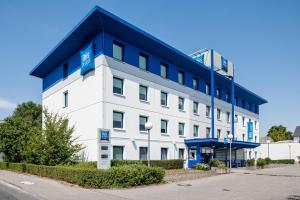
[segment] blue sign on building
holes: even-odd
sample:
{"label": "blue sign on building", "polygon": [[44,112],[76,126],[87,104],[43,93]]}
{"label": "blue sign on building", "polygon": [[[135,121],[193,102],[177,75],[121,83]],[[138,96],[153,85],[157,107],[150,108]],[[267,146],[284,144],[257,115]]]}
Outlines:
{"label": "blue sign on building", "polygon": [[226,59],[222,56],[221,57],[221,66],[222,70],[225,70],[223,71],[228,72],[228,60]]}
{"label": "blue sign on building", "polygon": [[109,141],[109,131],[107,130],[100,130],[100,140],[105,141]]}
{"label": "blue sign on building", "polygon": [[249,121],[248,124],[248,139],[253,139],[253,122]]}
{"label": "blue sign on building", "polygon": [[91,43],[87,48],[82,51],[81,52],[81,70],[80,74],[83,75],[84,75],[88,72],[94,69],[95,68],[94,61],[94,60],[93,43]]}

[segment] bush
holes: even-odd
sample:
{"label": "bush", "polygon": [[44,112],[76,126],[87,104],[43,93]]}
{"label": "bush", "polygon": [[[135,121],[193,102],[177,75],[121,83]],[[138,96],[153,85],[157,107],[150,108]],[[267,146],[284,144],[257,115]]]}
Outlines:
{"label": "bush", "polygon": [[257,166],[263,168],[265,168],[263,167],[267,164],[266,163],[265,159],[263,159],[259,158],[257,161]]}
{"label": "bush", "polygon": [[271,159],[267,157],[268,158],[265,158],[266,165],[267,165],[271,164],[272,160]]}
{"label": "bush", "polygon": [[198,170],[209,171],[210,169],[209,165],[201,163],[194,165],[193,168]]}
{"label": "bush", "polygon": [[74,164],[70,164],[60,165],[58,166],[62,166],[76,168],[91,169],[97,169],[97,161],[89,161],[87,162],[79,162]]}
{"label": "bush", "polygon": [[128,187],[132,186],[153,184],[160,183],[163,179],[165,173],[163,169],[158,167],[147,167],[143,165],[126,165],[117,167],[113,167],[107,170],[90,169],[62,166],[49,166],[39,165],[20,163],[12,163],[0,162],[0,169],[9,170],[19,172],[27,173],[40,176],[47,177],[68,182],[70,183],[79,185],[83,187],[90,188],[101,188],[124,187]]}
{"label": "bush", "polygon": [[211,160],[210,163],[211,168],[212,167],[216,167],[224,169],[226,169],[226,167],[225,163],[219,160]]}
{"label": "bush", "polygon": [[293,159],[283,159],[279,160],[272,160],[271,163],[276,164],[294,164],[295,162],[295,160]]}
{"label": "bush", "polygon": [[[153,167],[161,167],[165,169],[182,169],[184,166],[184,160],[177,159],[175,160],[152,160],[150,161],[150,165]],[[144,161],[138,160],[113,160],[112,159],[111,164],[112,167],[117,166],[129,165],[136,164],[142,164],[147,166],[148,162],[147,160],[142,160]]]}
{"label": "bush", "polygon": [[249,159],[245,162],[248,162],[246,163],[248,167],[254,166],[255,164],[255,159]]}

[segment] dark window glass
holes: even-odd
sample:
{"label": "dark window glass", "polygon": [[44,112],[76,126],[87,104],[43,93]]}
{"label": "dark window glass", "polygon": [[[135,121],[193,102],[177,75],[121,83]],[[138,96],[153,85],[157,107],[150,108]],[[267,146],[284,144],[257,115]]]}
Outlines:
{"label": "dark window glass", "polygon": [[178,154],[179,152],[178,158],[180,159],[184,159],[184,150],[186,149],[180,148],[179,147],[179,151]]}
{"label": "dark window glass", "polygon": [[113,93],[123,95],[123,80],[119,78],[114,77],[113,80]]}
{"label": "dark window glass", "polygon": [[68,63],[65,63],[63,66],[63,77],[65,80],[68,76],[68,69],[69,71],[68,67]]}
{"label": "dark window glass", "polygon": [[139,99],[145,101],[147,101],[147,87],[145,86],[140,85],[139,88]]}
{"label": "dark window glass", "polygon": [[148,117],[144,116],[140,116],[139,119],[139,127],[140,131],[146,131],[145,125],[148,119]]}
{"label": "dark window glass", "polygon": [[168,158],[168,148],[161,148],[161,160],[167,160]]}
{"label": "dark window glass", "polygon": [[198,125],[194,125],[193,128],[193,135],[194,137],[198,137],[199,127]]}
{"label": "dark window glass", "polygon": [[184,123],[179,123],[178,126],[178,135],[179,135],[183,136],[184,134]]}
{"label": "dark window glass", "polygon": [[199,79],[195,78],[193,80],[193,89],[198,90],[198,80]]}
{"label": "dark window glass", "polygon": [[166,120],[161,120],[161,133],[167,133],[168,129],[168,121]]}
{"label": "dark window glass", "polygon": [[123,128],[123,115],[125,115],[121,112],[118,112],[114,111],[113,114],[113,128]]}
{"label": "dark window glass", "polygon": [[113,58],[117,59],[121,61],[123,61],[123,45],[119,44],[121,43],[114,42],[113,45]]}
{"label": "dark window glass", "polygon": [[139,150],[139,159],[142,160],[147,160],[147,154],[148,148],[146,147],[140,147]]}
{"label": "dark window glass", "polygon": [[197,102],[193,102],[193,112],[194,114],[198,114],[198,107],[199,103]]}
{"label": "dark window glass", "polygon": [[216,96],[219,100],[221,97],[221,89],[218,88],[216,91]]}
{"label": "dark window glass", "polygon": [[178,99],[178,109],[180,110],[184,110],[184,98],[180,97]]}
{"label": "dark window glass", "polygon": [[160,67],[160,73],[161,77],[166,78],[168,78],[168,69],[167,65],[163,64],[161,64]]}
{"label": "dark window glass", "polygon": [[66,91],[63,93],[64,97],[64,107],[68,107],[68,91]]}
{"label": "dark window glass", "polygon": [[178,83],[182,85],[184,85],[184,72],[178,72]]}
{"label": "dark window glass", "polygon": [[209,95],[211,94],[211,89],[210,84],[207,83],[206,86],[206,94]]}
{"label": "dark window glass", "polygon": [[230,100],[230,93],[227,92],[226,95],[226,102],[228,102],[229,104]]}
{"label": "dark window glass", "polygon": [[123,160],[124,147],[122,146],[113,146],[113,159],[116,160]]}
{"label": "dark window glass", "polygon": [[140,54],[139,57],[139,67],[140,69],[147,70],[148,62],[148,57],[146,55],[142,54]]}
{"label": "dark window glass", "polygon": [[167,106],[168,102],[168,94],[164,92],[161,92],[161,105],[163,106]]}

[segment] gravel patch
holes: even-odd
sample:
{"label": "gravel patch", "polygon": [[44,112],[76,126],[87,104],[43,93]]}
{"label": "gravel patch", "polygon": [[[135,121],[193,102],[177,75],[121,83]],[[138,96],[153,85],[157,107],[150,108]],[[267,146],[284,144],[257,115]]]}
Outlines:
{"label": "gravel patch", "polygon": [[206,171],[190,169],[178,169],[174,170],[166,170],[166,174],[164,178],[164,181],[169,182],[173,182],[190,180],[197,179],[201,178],[214,176],[218,175],[218,174],[212,171]]}

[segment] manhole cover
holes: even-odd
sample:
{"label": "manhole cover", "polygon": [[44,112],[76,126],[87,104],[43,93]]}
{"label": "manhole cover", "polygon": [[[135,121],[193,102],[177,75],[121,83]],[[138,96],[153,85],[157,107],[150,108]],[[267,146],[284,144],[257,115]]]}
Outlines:
{"label": "manhole cover", "polygon": [[176,184],[179,186],[193,186],[190,184]]}
{"label": "manhole cover", "polygon": [[21,181],[22,184],[27,185],[33,185],[35,183],[28,181]]}

